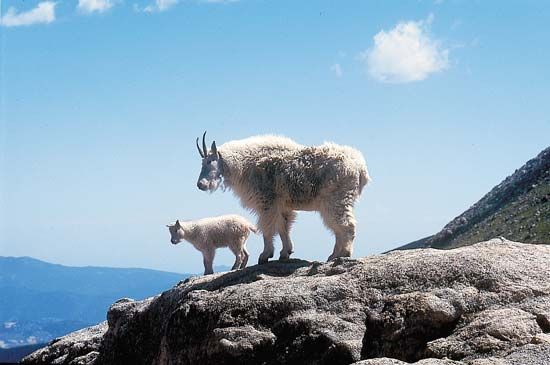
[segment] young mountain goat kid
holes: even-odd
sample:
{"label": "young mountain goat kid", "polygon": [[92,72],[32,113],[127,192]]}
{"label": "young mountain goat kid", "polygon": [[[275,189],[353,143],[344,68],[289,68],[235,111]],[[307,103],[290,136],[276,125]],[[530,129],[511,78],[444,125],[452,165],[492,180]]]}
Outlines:
{"label": "young mountain goat kid", "polygon": [[189,242],[198,250],[202,253],[205,270],[204,275],[213,274],[213,262],[215,254],[215,250],[220,247],[229,247],[236,257],[232,270],[239,269],[246,267],[249,255],[245,245],[247,239],[251,231],[256,233],[256,228],[243,217],[236,215],[225,215],[223,216],[206,218],[195,221],[181,222],[178,219],[174,225],[167,225],[170,231],[172,244],[178,244],[181,240],[185,240]]}
{"label": "young mountain goat kid", "polygon": [[310,147],[301,145],[287,138],[275,136],[258,136],[226,143],[218,148],[214,140],[209,152],[206,147],[205,132],[202,143],[202,151],[197,142],[197,147],[202,158],[202,168],[197,184],[199,189],[205,191],[215,191],[223,179],[224,185],[229,188],[240,198],[242,205],[255,213],[258,217],[258,227],[262,231],[264,240],[264,249],[259,258],[259,263],[266,263],[274,254],[273,238],[277,232],[280,236],[283,247],[279,259],[288,259],[293,250],[293,246],[289,233],[296,215],[295,210],[318,211],[327,227],[333,231],[336,240],[333,252],[328,259],[351,256],[356,224],[353,212],[353,205],[370,179],[363,156],[359,151],[350,147],[329,143]]}

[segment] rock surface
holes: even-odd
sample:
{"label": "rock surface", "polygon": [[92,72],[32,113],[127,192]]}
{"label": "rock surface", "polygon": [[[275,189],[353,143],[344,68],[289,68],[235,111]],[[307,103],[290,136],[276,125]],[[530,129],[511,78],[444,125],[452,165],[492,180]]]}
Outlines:
{"label": "rock surface", "polygon": [[73,332],[63,337],[52,340],[47,347],[37,350],[25,358],[24,361],[29,363],[52,364],[59,364],[82,365],[93,363],[99,354],[98,350],[104,335],[108,327],[106,321],[97,325]]}
{"label": "rock surface", "polygon": [[452,250],[428,249],[401,251],[359,259],[339,259],[326,263],[292,260],[251,267],[238,271],[188,279],[158,296],[143,301],[121,300],[111,306],[108,315],[108,330],[102,335],[104,326],[70,335],[25,359],[25,364],[282,364],[325,364],[400,365],[411,362],[419,365],[550,364],[550,247],[495,239],[485,242]]}

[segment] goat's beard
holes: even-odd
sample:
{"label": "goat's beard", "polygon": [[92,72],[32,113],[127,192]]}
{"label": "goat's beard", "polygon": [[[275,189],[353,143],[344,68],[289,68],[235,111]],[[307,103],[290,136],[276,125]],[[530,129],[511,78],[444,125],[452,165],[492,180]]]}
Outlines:
{"label": "goat's beard", "polygon": [[223,182],[221,178],[217,178],[209,181],[208,191],[211,193],[215,192],[219,187],[223,185]]}

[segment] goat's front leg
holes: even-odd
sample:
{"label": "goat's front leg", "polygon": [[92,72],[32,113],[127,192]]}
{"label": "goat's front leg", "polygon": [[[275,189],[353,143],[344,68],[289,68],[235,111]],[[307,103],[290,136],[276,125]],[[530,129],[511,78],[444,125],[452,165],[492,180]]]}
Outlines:
{"label": "goat's front leg", "polygon": [[273,239],[274,234],[265,234],[265,232],[263,237],[264,241],[264,249],[262,253],[261,253],[259,257],[258,264],[264,264],[268,262],[268,259],[273,257],[274,253],[274,248]]}
{"label": "goat's front leg", "polygon": [[292,241],[290,237],[290,230],[296,216],[296,213],[291,211],[286,213],[282,215],[279,221],[278,228],[279,235],[281,239],[282,245],[282,251],[281,249],[279,260],[287,260],[293,252],[293,245]]}
{"label": "goat's front leg", "polygon": [[269,258],[272,258],[274,254],[274,246],[273,242],[276,229],[276,221],[273,217],[275,212],[264,212],[260,218],[258,222],[259,227],[263,233],[264,246],[264,250],[260,255],[258,260],[258,264],[264,264],[268,262]]}
{"label": "goat's front leg", "polygon": [[203,260],[204,268],[205,268],[204,275],[214,274],[213,273],[213,262],[215,254],[215,249],[208,249],[202,252],[203,256]]}

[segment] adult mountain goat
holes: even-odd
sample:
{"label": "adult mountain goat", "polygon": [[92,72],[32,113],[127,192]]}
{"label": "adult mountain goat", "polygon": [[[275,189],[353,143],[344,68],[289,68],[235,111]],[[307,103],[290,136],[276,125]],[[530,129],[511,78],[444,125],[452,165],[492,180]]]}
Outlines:
{"label": "adult mountain goat", "polygon": [[259,258],[259,264],[266,263],[274,254],[273,240],[276,233],[280,235],[282,246],[279,259],[288,259],[293,252],[293,245],[289,233],[296,216],[295,210],[315,211],[319,212],[326,226],[334,232],[336,241],[333,252],[328,259],[351,256],[356,224],[353,212],[353,206],[369,179],[367,168],[362,154],[356,149],[331,143],[310,147],[301,145],[288,138],[270,135],[250,137],[246,139],[228,142],[217,148],[215,140],[212,144],[209,152],[206,146],[205,131],[202,141],[202,151],[199,146],[197,137],[196,145],[202,158],[202,168],[197,184],[199,189],[205,191],[215,191],[223,180],[224,186],[231,189],[240,199],[243,206],[253,211],[258,217],[258,228],[262,231],[264,240],[264,249]]}

